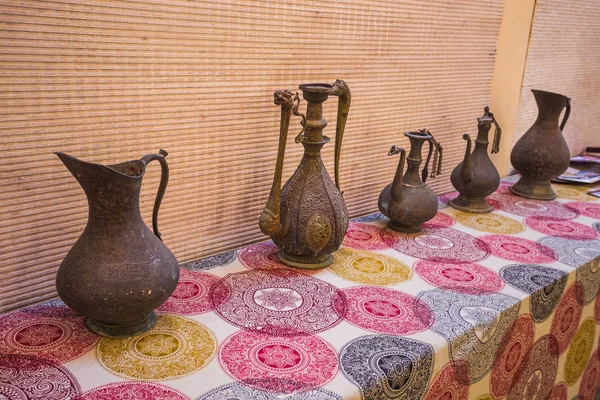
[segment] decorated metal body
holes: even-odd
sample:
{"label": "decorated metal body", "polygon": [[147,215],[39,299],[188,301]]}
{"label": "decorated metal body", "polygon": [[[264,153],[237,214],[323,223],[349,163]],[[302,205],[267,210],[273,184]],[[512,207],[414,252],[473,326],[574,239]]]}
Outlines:
{"label": "decorated metal body", "polygon": [[[535,122],[529,129],[517,142],[514,146],[511,153],[511,164],[520,174],[522,178],[509,189],[516,195],[528,198],[542,200],[551,200],[557,197],[551,186],[550,181],[563,173],[568,167],[570,163],[570,152],[562,133],[570,114],[570,98],[560,94],[537,90],[532,90],[538,107],[538,116]],[[561,113],[566,107],[566,111],[560,126],[558,122]]]}
{"label": "decorated metal body", "polygon": [[[89,328],[100,335],[114,337],[135,335],[150,329],[158,319],[153,310],[160,306],[174,291],[179,279],[179,268],[176,258],[161,240],[157,220],[158,212],[168,181],[168,167],[165,157],[167,153],[161,149],[159,154],[148,155],[140,159],[113,165],[103,165],[85,162],[64,153],[56,153],[61,160],[81,185],[88,199],[89,215],[85,230],[63,260],[56,275],[56,285],[59,296],[70,308],[87,317],[86,322]],[[140,214],[139,198],[142,181],[148,163],[156,159],[161,163],[162,175],[159,190],[155,201],[152,220],[154,233],[147,227]]]}
{"label": "decorated metal body", "polygon": [[449,202],[452,207],[469,213],[488,213],[493,210],[486,200],[486,196],[490,195],[499,187],[500,177],[487,152],[489,131],[493,122],[496,127],[493,144],[491,152],[496,154],[499,150],[499,145],[501,134],[501,130],[494,118],[493,114],[489,112],[489,108],[485,106],[484,115],[478,119],[478,135],[475,141],[475,148],[471,154],[471,137],[467,134],[463,135],[463,139],[467,141],[467,145],[464,160],[451,172],[451,182],[455,189],[459,192],[459,196]]}
{"label": "decorated metal body", "polygon": [[[281,119],[279,145],[276,169],[270,195],[259,221],[261,231],[271,237],[280,250],[279,257],[285,264],[300,268],[324,268],[333,262],[332,253],[340,247],[348,226],[348,216],[344,200],[339,189],[339,161],[342,139],[351,99],[349,89],[344,81],[338,80],[333,85],[325,84],[306,84],[299,87],[307,104],[307,115],[300,114],[298,110],[300,99],[288,91],[275,91],[275,104],[281,105]],[[335,185],[324,167],[320,152],[323,145],[331,140],[322,133],[328,122],[322,117],[323,103],[330,95],[339,96],[335,150]],[[302,117],[302,131],[296,136],[296,142],[303,144],[305,151],[303,157],[296,171],[281,190],[281,182],[286,140],[288,132],[290,118],[292,113]]]}
{"label": "decorated metal body", "polygon": [[[427,178],[429,162],[433,151],[435,151],[431,176],[432,178],[441,173],[442,153],[442,147],[427,130],[423,129],[417,132],[406,132],[405,136],[409,138],[411,145],[410,153],[406,158],[404,149],[393,146],[387,155],[401,154],[397,170],[393,182],[385,187],[379,196],[378,205],[381,212],[391,220],[387,223],[391,229],[402,232],[420,232],[421,224],[431,219],[436,215],[438,207],[437,197],[425,182]],[[429,142],[429,151],[426,163],[422,171],[422,179],[419,175],[419,169],[422,162],[421,152],[424,142]],[[408,164],[407,171],[403,174],[405,158]]]}

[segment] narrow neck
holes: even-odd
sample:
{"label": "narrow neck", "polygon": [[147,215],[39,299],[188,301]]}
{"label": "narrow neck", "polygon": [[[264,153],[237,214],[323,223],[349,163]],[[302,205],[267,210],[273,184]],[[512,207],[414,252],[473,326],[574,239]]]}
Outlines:
{"label": "narrow neck", "polygon": [[407,158],[407,170],[403,180],[405,184],[417,185],[423,183],[420,177],[419,168],[422,162],[422,157],[421,155],[422,149],[425,139],[420,139],[412,137],[409,137],[410,142],[411,146],[410,152]]}
{"label": "narrow neck", "polygon": [[321,142],[323,139],[323,130],[328,124],[326,120],[322,118],[323,114],[323,106],[322,102],[316,103],[311,102],[307,102],[307,108],[306,121],[304,126],[306,138],[307,142]]}
{"label": "narrow neck", "polygon": [[484,149],[487,153],[487,149],[489,144],[489,133],[491,126],[492,121],[480,121],[478,124],[478,134],[477,138],[475,142],[475,149]]}

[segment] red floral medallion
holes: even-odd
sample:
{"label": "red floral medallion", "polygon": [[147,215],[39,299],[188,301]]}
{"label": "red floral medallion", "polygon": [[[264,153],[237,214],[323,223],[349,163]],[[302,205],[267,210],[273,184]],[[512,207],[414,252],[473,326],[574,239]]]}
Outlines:
{"label": "red floral medallion", "polygon": [[566,207],[575,212],[588,217],[596,219],[600,219],[600,203],[586,202],[570,202],[566,203]]}
{"label": "red floral medallion", "polygon": [[436,259],[434,260],[421,260],[416,263],[413,268],[421,278],[434,286],[444,288],[463,293],[476,294],[499,292],[504,286],[504,281],[497,273],[483,266],[473,263],[459,263],[454,260]]}
{"label": "red floral medallion", "polygon": [[526,225],[531,228],[546,235],[555,236],[571,239],[579,239],[583,240],[596,239],[598,236],[598,232],[591,227],[573,221],[546,217],[529,217],[524,220]]}
{"label": "red floral medallion", "polygon": [[560,383],[556,385],[555,385],[552,391],[548,400],[567,400],[567,388],[565,384],[564,383]]}
{"label": "red floral medallion", "polygon": [[187,315],[200,314],[214,309],[209,297],[210,288],[219,281],[219,278],[211,274],[203,272],[181,269],[179,282],[175,290],[169,299],[158,308],[158,311],[169,312],[182,315]]}
{"label": "red floral medallion", "polygon": [[251,332],[241,331],[227,338],[221,346],[219,353],[219,361],[226,372],[234,378],[240,381],[252,380],[253,386],[265,390],[281,390],[279,386],[273,387],[278,379],[291,380],[313,386],[322,386],[334,377],[338,368],[336,352],[326,341],[316,336],[280,337]]}
{"label": "red floral medallion", "polygon": [[337,288],[321,280],[296,273],[287,268],[267,271],[246,271],[227,275],[217,284],[212,287],[210,296],[216,312],[225,320],[243,329],[280,336],[310,334],[329,329],[342,320],[346,305],[344,297]]}
{"label": "red floral medallion", "polygon": [[389,248],[389,246],[383,242],[380,235],[382,228],[374,225],[367,224],[356,222],[350,222],[342,245],[356,249],[363,250],[381,250]]}
{"label": "red floral medallion", "polygon": [[579,389],[579,399],[584,400],[596,400],[595,394],[600,387],[600,357],[599,353],[600,349],[596,349],[592,353],[582,377]]}
{"label": "red floral medallion", "polygon": [[469,398],[469,385],[466,380],[463,380],[463,371],[456,372],[456,366],[452,363],[448,363],[443,367],[435,378],[434,378],[424,399],[427,400],[461,400]]}
{"label": "red floral medallion", "polygon": [[189,398],[181,393],[173,389],[163,385],[152,383],[122,382],[124,383],[112,383],[96,388],[85,393],[80,400],[169,400],[189,400]]}
{"label": "red floral medallion", "polygon": [[247,247],[240,251],[239,256],[240,262],[245,266],[251,269],[257,269],[268,270],[284,268],[289,269],[304,275],[313,275],[319,272],[321,270],[301,269],[292,269],[281,262],[278,256],[279,249],[272,241],[268,241]]}
{"label": "red floral medallion", "polygon": [[382,239],[391,247],[403,253],[416,258],[425,259],[437,259],[442,258],[459,262],[474,262],[479,261],[487,257],[488,253],[486,244],[477,238],[466,233],[450,228],[446,228],[437,226],[423,227],[422,232],[409,234],[396,232],[385,228],[382,232]]}
{"label": "red floral medallion", "polygon": [[594,307],[594,318],[596,323],[599,324],[600,324],[600,290],[599,290],[596,297]]}
{"label": "red floral medallion", "polygon": [[79,384],[73,375],[64,367],[46,359],[32,356],[10,355],[0,355],[0,399],[15,400],[74,400],[79,398],[81,392]]}
{"label": "red floral medallion", "polygon": [[578,283],[574,283],[566,290],[555,311],[550,330],[550,332],[556,339],[558,343],[559,353],[560,355],[567,349],[579,326],[583,310],[583,289],[582,285]]}
{"label": "red floral medallion", "polygon": [[534,342],[535,332],[534,324],[530,316],[525,314],[520,316],[514,323],[503,339],[503,343],[499,346],[494,366],[490,374],[490,379],[491,393],[497,398],[506,396],[509,392],[512,382],[517,371]]}
{"label": "red floral medallion", "polygon": [[438,211],[436,215],[430,220],[422,224],[422,227],[436,227],[434,226],[443,227],[450,227],[454,225],[456,221],[449,215],[443,212]]}
{"label": "red floral medallion", "polygon": [[418,299],[414,297],[394,289],[366,286],[368,287],[354,287],[343,290],[347,300],[347,307],[345,319],[352,324],[369,331],[397,335],[410,335],[428,329],[433,322],[433,315],[427,306]]}
{"label": "red floral medallion", "polygon": [[493,208],[524,217],[550,217],[564,219],[572,219],[578,216],[577,211],[557,201],[543,201],[523,198],[512,194],[496,193],[487,198],[488,202]]}
{"label": "red floral medallion", "polygon": [[65,306],[47,305],[40,305],[6,314],[0,317],[0,353],[8,354],[34,355],[50,360],[63,363],[80,356],[92,348],[99,338],[85,326],[85,319],[77,315]]}
{"label": "red floral medallion", "polygon": [[557,254],[550,248],[530,240],[514,236],[502,235],[486,235],[479,238],[487,244],[491,253],[497,257],[513,261],[524,263],[550,263],[556,261],[558,258]]}

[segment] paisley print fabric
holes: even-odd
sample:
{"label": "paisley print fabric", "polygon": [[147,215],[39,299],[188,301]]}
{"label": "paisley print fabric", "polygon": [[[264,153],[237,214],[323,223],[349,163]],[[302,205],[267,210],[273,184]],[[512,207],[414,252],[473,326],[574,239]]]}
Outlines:
{"label": "paisley print fabric", "polygon": [[103,366],[114,374],[127,378],[145,380],[157,380],[172,379],[185,376],[198,370],[206,365],[212,358],[216,349],[216,340],[213,334],[204,326],[194,321],[174,315],[165,314],[160,316],[154,327],[148,331],[136,336],[125,338],[113,338],[103,337],[97,347],[97,358]]}
{"label": "paisley print fabric", "polygon": [[277,245],[269,241],[183,264],[179,285],[171,297],[157,309],[159,320],[153,328],[135,337],[115,338],[99,337],[86,328],[85,320],[58,299],[0,315],[0,400],[357,400],[574,400],[600,400],[600,201],[574,186],[556,186],[557,201],[527,200],[509,192],[514,176],[502,182],[496,192],[487,198],[495,210],[488,214],[470,214],[446,207],[456,192],[439,197],[439,212],[417,233],[397,233],[386,226],[387,220],[380,212],[351,221],[342,246],[333,253],[334,263],[320,270],[298,270],[280,263]]}
{"label": "paisley print fabric", "polygon": [[501,271],[502,278],[510,285],[522,291],[531,295],[529,300],[530,304],[531,317],[537,322],[545,321],[554,310],[562,295],[567,282],[568,276],[566,272],[546,266],[531,264],[517,264],[503,267]]}
{"label": "paisley print fabric", "polygon": [[364,400],[377,399],[393,399],[404,400],[419,399],[425,392],[432,372],[434,358],[433,347],[429,344],[415,340],[397,336],[381,335],[371,335],[357,338],[345,345],[340,352],[340,365],[345,376],[358,387]]}
{"label": "paisley print fabric", "polygon": [[382,286],[395,285],[410,279],[412,274],[411,270],[407,265],[395,258],[385,255],[373,252],[352,249],[343,247],[334,254],[334,262],[327,270],[349,281],[377,286]]}
{"label": "paisley print fabric", "polygon": [[77,400],[81,392],[79,384],[73,375],[64,367],[49,360],[32,356],[10,355],[0,355],[0,398],[10,400]]}
{"label": "paisley print fabric", "polygon": [[435,289],[423,293],[419,298],[429,306],[436,319],[431,329],[447,340],[451,358],[458,371],[463,363],[468,374],[467,382],[477,381],[487,374],[493,365],[497,351],[506,333],[511,327],[518,315],[520,303],[516,298],[499,293],[479,295],[472,295],[440,289]]}

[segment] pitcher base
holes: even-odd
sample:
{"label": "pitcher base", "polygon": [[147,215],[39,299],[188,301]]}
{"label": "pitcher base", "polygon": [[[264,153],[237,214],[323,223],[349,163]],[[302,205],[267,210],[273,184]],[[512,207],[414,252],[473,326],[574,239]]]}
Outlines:
{"label": "pitcher base", "polygon": [[519,196],[531,199],[542,200],[553,200],[557,197],[551,186],[550,182],[537,182],[527,181],[522,178],[519,181],[510,187],[510,191],[515,194]]}
{"label": "pitcher base", "polygon": [[128,325],[116,325],[100,323],[89,318],[86,319],[86,324],[89,329],[101,336],[110,337],[128,337],[137,335],[149,330],[154,326],[157,321],[157,315],[152,311],[143,321]]}
{"label": "pitcher base", "polygon": [[279,259],[285,264],[292,267],[304,269],[319,269],[324,268],[328,266],[333,263],[334,259],[332,254],[328,254],[315,256],[297,255],[291,254],[282,250],[280,250],[278,254]]}
{"label": "pitcher base", "polygon": [[478,214],[489,213],[493,211],[493,209],[486,200],[485,197],[470,198],[465,196],[459,195],[458,197],[450,201],[449,205],[454,208],[461,211]]}
{"label": "pitcher base", "polygon": [[421,232],[422,228],[421,229],[421,225],[411,225],[399,223],[391,220],[387,223],[388,227],[395,231],[407,233],[414,233]]}

